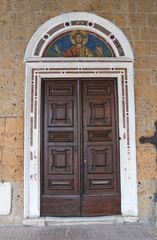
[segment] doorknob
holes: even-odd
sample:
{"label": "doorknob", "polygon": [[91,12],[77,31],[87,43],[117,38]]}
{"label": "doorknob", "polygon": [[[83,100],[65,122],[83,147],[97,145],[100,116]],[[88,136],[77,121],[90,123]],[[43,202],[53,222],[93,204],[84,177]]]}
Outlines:
{"label": "doorknob", "polygon": [[86,161],[88,160],[84,160],[84,163],[88,162]]}

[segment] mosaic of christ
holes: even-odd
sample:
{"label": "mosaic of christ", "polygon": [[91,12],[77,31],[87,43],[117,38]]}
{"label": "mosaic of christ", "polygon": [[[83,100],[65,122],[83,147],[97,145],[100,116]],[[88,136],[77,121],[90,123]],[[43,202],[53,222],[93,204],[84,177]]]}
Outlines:
{"label": "mosaic of christ", "polygon": [[60,36],[52,42],[49,45],[44,54],[44,57],[114,57],[111,47],[107,43],[106,41],[95,35],[93,33],[82,30],[75,30],[70,32],[69,32],[61,36]]}

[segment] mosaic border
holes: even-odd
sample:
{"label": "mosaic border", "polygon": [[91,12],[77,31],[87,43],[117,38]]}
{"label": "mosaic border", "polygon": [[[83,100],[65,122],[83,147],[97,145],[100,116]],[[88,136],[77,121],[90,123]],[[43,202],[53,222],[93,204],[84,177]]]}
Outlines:
{"label": "mosaic border", "polygon": [[[34,52],[34,56],[39,56],[42,48],[48,38],[50,37],[56,32],[66,27],[68,29],[69,26],[86,26],[90,28],[96,29],[103,33],[104,34],[108,37],[110,37],[111,40],[114,44],[117,49],[119,56],[125,56],[124,50],[123,49],[120,43],[116,37],[115,39],[115,37],[112,33],[102,26],[96,23],[87,21],[88,20],[74,20],[72,21],[71,21],[59,24],[51,29],[45,34],[43,36],[39,41],[36,47]],[[115,53],[114,54],[115,56]]]}

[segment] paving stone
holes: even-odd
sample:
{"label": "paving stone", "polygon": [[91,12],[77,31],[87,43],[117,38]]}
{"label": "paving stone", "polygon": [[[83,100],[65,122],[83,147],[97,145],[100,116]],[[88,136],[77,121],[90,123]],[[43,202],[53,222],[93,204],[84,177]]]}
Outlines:
{"label": "paving stone", "polygon": [[13,226],[5,227],[7,226],[0,227],[0,240],[14,240],[12,239],[21,240],[59,240],[87,240],[91,239],[104,240],[142,240],[157,240],[157,229],[149,224],[116,224],[110,225],[100,224],[84,225],[57,226],[49,227],[25,227],[19,226],[11,227]]}

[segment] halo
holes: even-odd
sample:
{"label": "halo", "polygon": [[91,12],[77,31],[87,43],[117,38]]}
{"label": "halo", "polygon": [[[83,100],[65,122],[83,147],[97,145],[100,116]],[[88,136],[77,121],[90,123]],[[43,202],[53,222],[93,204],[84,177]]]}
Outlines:
{"label": "halo", "polygon": [[75,40],[75,36],[77,33],[81,33],[79,34],[83,35],[83,43],[82,41],[83,45],[87,43],[88,39],[88,33],[86,31],[82,30],[75,30],[70,33],[70,38],[71,42],[75,45],[76,44]]}

